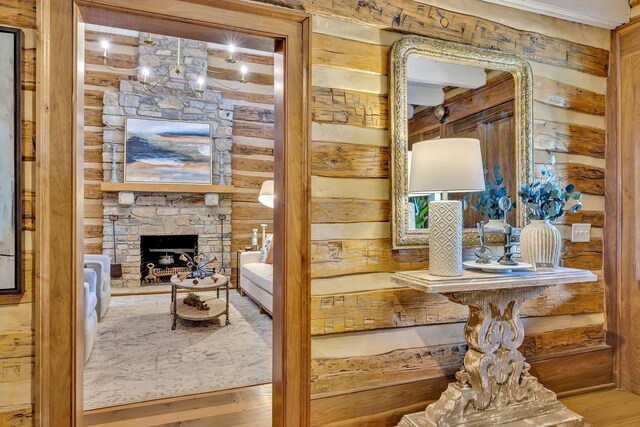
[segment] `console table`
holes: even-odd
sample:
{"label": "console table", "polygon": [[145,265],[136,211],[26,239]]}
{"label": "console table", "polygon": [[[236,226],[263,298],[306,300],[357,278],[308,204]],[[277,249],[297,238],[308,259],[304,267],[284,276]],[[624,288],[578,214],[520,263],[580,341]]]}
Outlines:
{"label": "console table", "polygon": [[596,281],[597,277],[589,271],[575,269],[559,268],[552,272],[538,272],[524,271],[500,274],[464,270],[462,277],[442,277],[430,275],[428,270],[401,272],[392,275],[392,282],[428,293],[439,293],[456,303],[468,306],[469,314],[464,330],[464,336],[469,348],[464,358],[464,364],[456,374],[456,382],[450,384],[439,400],[427,406],[425,411],[404,416],[399,425],[403,427],[424,427],[483,426],[495,425],[508,426],[589,426],[581,416],[570,411],[557,399],[555,393],[545,388],[529,372],[530,366],[518,350],[524,339],[524,328],[519,315],[520,307],[526,300],[536,298],[546,288],[561,284]]}

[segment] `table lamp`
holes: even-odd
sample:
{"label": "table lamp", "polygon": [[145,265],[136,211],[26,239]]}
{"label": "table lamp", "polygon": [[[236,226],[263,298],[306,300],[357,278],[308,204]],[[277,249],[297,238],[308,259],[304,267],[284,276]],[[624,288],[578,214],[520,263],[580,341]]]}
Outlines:
{"label": "table lamp", "polygon": [[467,138],[450,138],[424,141],[413,144],[409,180],[409,197],[427,195],[434,193],[442,193],[442,200],[429,202],[429,271],[431,275],[453,277],[462,275],[462,203],[458,200],[447,200],[447,193],[458,192],[471,193],[485,190],[484,172],[479,140]]}
{"label": "table lamp", "polygon": [[274,208],[274,203],[275,199],[274,192],[274,180],[268,180],[263,182],[258,197],[258,201],[267,207]]}

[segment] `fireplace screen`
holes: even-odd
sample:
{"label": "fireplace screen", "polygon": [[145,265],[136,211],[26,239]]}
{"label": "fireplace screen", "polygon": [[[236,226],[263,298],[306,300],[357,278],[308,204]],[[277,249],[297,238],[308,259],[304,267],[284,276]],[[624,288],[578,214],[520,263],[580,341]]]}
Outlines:
{"label": "fireplace screen", "polygon": [[178,273],[190,271],[186,262],[179,259],[181,254],[186,254],[193,258],[197,253],[198,249],[198,235],[180,235],[172,236],[141,236],[141,263],[140,267],[141,277],[141,285],[151,285],[169,282],[171,276]]}

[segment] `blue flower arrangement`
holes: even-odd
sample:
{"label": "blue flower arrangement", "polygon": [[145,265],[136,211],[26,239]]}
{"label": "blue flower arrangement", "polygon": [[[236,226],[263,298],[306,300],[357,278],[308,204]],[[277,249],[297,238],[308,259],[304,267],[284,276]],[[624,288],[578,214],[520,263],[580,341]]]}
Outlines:
{"label": "blue flower arrangement", "polygon": [[[489,179],[489,171],[485,170],[485,192],[469,194],[464,197],[464,202],[469,203],[475,195],[478,199],[470,205],[471,209],[489,217],[490,220],[503,220],[504,211],[499,208],[499,200],[503,197],[507,195],[507,188],[504,184],[504,178],[500,171],[500,167],[497,163],[491,172],[492,179]],[[506,212],[511,212],[516,205],[515,200]]]}
{"label": "blue flower arrangement", "polygon": [[556,176],[552,169],[556,162],[556,158],[548,151],[549,157],[549,161],[542,166],[541,170],[542,180],[536,180],[532,183],[528,184],[523,184],[518,192],[522,202],[526,205],[528,220],[547,220],[554,221],[563,215],[567,209],[567,203],[571,200],[576,202],[568,208],[568,212],[577,212],[583,207],[580,201],[582,194],[575,190],[575,184],[569,184],[563,188],[557,183]]}

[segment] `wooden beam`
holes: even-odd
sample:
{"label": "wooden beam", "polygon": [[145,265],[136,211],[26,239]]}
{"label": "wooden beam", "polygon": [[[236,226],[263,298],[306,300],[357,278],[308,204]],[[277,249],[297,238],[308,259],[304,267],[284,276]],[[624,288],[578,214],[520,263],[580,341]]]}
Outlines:
{"label": "wooden beam", "polygon": [[551,150],[549,151],[572,154],[584,155],[597,158],[605,158],[605,146],[606,130],[569,123],[565,123],[543,120],[534,120],[534,147],[538,149]]}
{"label": "wooden beam", "polygon": [[[605,170],[602,168],[576,163],[557,163],[552,167],[560,184],[565,185],[571,183],[575,183],[577,191],[587,194],[602,196],[605,194]],[[538,179],[542,178],[541,171],[542,164],[535,164],[535,175]]]}
{"label": "wooden beam", "polygon": [[[326,295],[316,295],[311,297],[311,335],[316,336],[346,332],[461,322],[468,317],[468,308],[451,303],[445,298],[439,295],[429,295],[416,290],[405,288],[397,288],[372,291]],[[521,309],[521,317],[539,317],[566,314],[600,313],[604,312],[604,284],[601,280],[597,282],[564,285],[545,290],[540,297],[526,302]]]}
{"label": "wooden beam", "polygon": [[587,223],[596,228],[603,228],[605,225],[605,213],[598,211],[592,211],[582,210],[575,213],[566,212],[563,216],[555,221],[555,224],[564,224],[569,225],[577,223]]}
{"label": "wooden beam", "polygon": [[117,46],[117,45],[121,46],[138,47],[140,43],[139,37],[129,36],[117,34],[107,34],[91,30],[86,30],[84,34],[85,34],[85,41],[99,43],[107,37],[111,45]]}
{"label": "wooden beam", "polygon": [[[210,78],[218,80],[223,80],[235,82],[239,82],[242,78],[242,74],[240,70],[222,68],[209,66],[207,72]],[[246,74],[246,79],[249,83],[269,86],[273,86],[274,78],[272,74],[264,74],[251,71]],[[209,86],[214,90],[218,90],[219,86],[214,84]]]}
{"label": "wooden beam", "polygon": [[314,65],[325,65],[335,67],[364,71],[386,75],[388,72],[388,57],[390,48],[386,46],[344,39],[323,34],[314,33],[312,43],[312,60]]}
{"label": "wooden beam", "polygon": [[319,87],[313,87],[311,102],[312,106],[312,121],[320,123],[346,124],[356,126],[372,128],[387,129],[388,125],[388,101],[386,96],[354,91]]}
{"label": "wooden beam", "polygon": [[340,199],[342,198],[312,198],[312,223],[341,223],[364,222],[381,222],[390,220],[390,203],[386,200]]}
{"label": "wooden beam", "polygon": [[349,144],[315,141],[312,144],[312,156],[311,160],[312,174],[319,176],[336,177],[359,178],[389,178],[389,166],[390,158],[389,149],[385,147],[370,146],[358,144]]}
{"label": "wooden beam", "polygon": [[36,0],[4,0],[0,6],[0,15],[2,18],[3,25],[7,25],[15,27],[19,27],[24,29],[29,28],[36,29]]}
{"label": "wooden beam", "polygon": [[[397,350],[384,354],[352,357],[336,359],[312,359],[312,395],[334,394],[338,392],[357,391],[366,388],[430,379],[453,375],[462,366],[468,345],[464,342],[450,344]],[[519,350],[529,359],[538,356],[543,356],[561,352],[589,348],[600,348],[604,345],[605,333],[602,324],[569,328],[527,335]],[[461,331],[464,326],[460,324]]]}
{"label": "wooden beam", "polygon": [[[127,68],[134,68],[138,66],[138,56],[111,52],[108,55],[108,59],[107,63],[110,67]],[[102,58],[103,52],[100,51],[86,50],[85,55],[85,64],[104,65],[104,59]],[[113,72],[117,74],[117,71]]]}
{"label": "wooden beam", "polygon": [[603,254],[603,242],[600,240],[594,240],[582,243],[565,240],[563,243],[561,259],[561,265],[565,267],[593,270],[602,270]]}
{"label": "wooden beam", "polygon": [[428,249],[391,250],[391,243],[389,239],[375,239],[373,240],[343,240],[315,241],[311,242],[311,278],[317,278],[359,273],[396,271],[403,270],[413,270],[426,268],[428,259]]}
{"label": "wooden beam", "polygon": [[596,93],[589,90],[566,84],[539,76],[534,76],[534,100],[550,105],[589,114],[604,116],[606,111],[605,99],[605,95]]}
{"label": "wooden beam", "polygon": [[14,427],[27,427],[35,425],[34,409],[32,404],[27,405],[14,406],[7,408],[0,409],[0,425]]}
{"label": "wooden beam", "polygon": [[119,90],[121,80],[132,80],[136,77],[132,75],[125,75],[121,73],[103,71],[87,70],[85,72],[85,85],[94,85],[112,89]]}
{"label": "wooden beam", "polygon": [[234,120],[238,120],[250,122],[274,123],[274,113],[272,108],[264,108],[252,106],[234,105],[233,112],[233,116]]}
{"label": "wooden beam", "polygon": [[572,69],[600,76],[607,76],[609,51],[534,32],[520,30],[482,18],[450,11],[413,0],[387,0],[383,2],[377,2],[370,0],[348,0],[344,1],[326,0],[297,0],[308,12],[328,17],[351,21],[366,26],[415,34],[487,48],[504,50],[517,53],[530,60]]}

